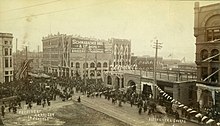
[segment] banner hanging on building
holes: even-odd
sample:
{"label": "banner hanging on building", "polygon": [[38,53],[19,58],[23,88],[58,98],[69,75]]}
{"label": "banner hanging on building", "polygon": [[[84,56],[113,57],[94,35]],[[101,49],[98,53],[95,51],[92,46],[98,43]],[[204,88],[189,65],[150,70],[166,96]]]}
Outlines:
{"label": "banner hanging on building", "polygon": [[71,45],[71,51],[72,53],[77,52],[85,52],[86,48],[87,47],[88,47],[87,50],[88,53],[101,53],[105,52],[104,42],[100,41],[87,40],[75,39],[73,37]]}

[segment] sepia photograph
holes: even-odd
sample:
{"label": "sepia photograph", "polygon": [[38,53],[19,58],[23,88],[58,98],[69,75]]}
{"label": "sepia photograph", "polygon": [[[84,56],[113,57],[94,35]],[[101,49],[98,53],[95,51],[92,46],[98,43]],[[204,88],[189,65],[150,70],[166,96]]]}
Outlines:
{"label": "sepia photograph", "polygon": [[0,0],[0,122],[0,126],[220,126],[220,1],[215,0],[101,0]]}

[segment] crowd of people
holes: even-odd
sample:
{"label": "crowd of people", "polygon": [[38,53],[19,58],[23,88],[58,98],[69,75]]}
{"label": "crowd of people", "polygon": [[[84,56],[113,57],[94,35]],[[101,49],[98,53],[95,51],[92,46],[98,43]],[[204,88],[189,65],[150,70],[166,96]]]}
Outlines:
{"label": "crowd of people", "polygon": [[73,86],[71,83],[71,80],[59,78],[36,78],[30,77],[24,80],[14,81],[9,83],[1,84],[1,90],[0,88],[1,97],[1,102],[2,106],[1,108],[2,116],[4,117],[6,110],[4,109],[8,108],[8,112],[14,111],[13,112],[13,113],[17,113],[17,109],[22,109],[21,102],[25,103],[27,107],[27,109],[32,109],[33,103],[36,103],[36,105],[42,105],[42,107],[49,106],[51,105],[51,100],[56,100],[58,96],[62,101],[64,101],[70,99],[74,93]]}
{"label": "crowd of people", "polygon": [[[130,107],[137,106],[139,114],[143,112],[148,112],[149,115],[155,113],[156,109],[156,103],[149,96],[145,95],[141,95],[137,93],[133,87],[129,88],[125,91],[126,90],[112,89],[114,88],[105,87],[101,79],[86,79],[86,80],[78,78],[74,78],[74,79],[62,77],[60,78],[38,78],[30,77],[25,80],[15,81],[6,84],[2,84],[0,93],[1,93],[0,97],[16,96],[16,99],[10,100],[6,103],[7,102],[3,102],[2,109],[2,115],[5,115],[5,108],[8,107],[10,112],[12,109],[15,114],[17,109],[21,107],[21,102],[24,101],[28,109],[31,109],[33,105],[31,104],[35,103],[38,105],[42,105],[42,107],[49,106],[51,105],[51,100],[56,100],[57,96],[63,101],[70,99],[74,93],[73,87],[75,88],[77,93],[80,92],[88,97],[103,97],[109,101],[111,100],[113,105],[117,103],[120,107],[124,106],[121,104],[130,104]],[[2,96],[6,94],[9,96]],[[2,92],[4,88],[4,93]],[[77,99],[80,101],[80,98]]]}
{"label": "crowd of people", "polygon": [[[36,78],[30,77],[25,80],[15,81],[6,84],[1,84],[0,93],[2,94],[0,95],[1,99],[12,97],[14,98],[8,100],[6,99],[2,101],[2,105],[1,110],[3,118],[5,116],[6,108],[8,108],[8,112],[16,113],[18,109],[22,109],[21,102],[23,101],[26,105],[28,109],[32,109],[33,103],[36,103],[36,105],[40,105],[43,107],[51,105],[51,100],[57,100],[57,96],[62,101],[70,100],[74,92],[74,87],[77,93],[79,92],[92,98],[96,97],[100,97],[104,96],[105,99],[109,101],[111,100],[112,104],[118,104],[119,107],[123,107],[123,104],[130,104],[130,107],[137,106],[137,110],[139,114],[147,112],[149,116],[150,115],[161,111],[157,111],[156,104],[157,104],[151,97],[151,95],[145,95],[136,93],[135,89],[131,87],[126,90],[116,89],[105,87],[101,79],[86,79],[86,80],[78,78],[70,79],[72,78]],[[176,119],[179,119],[179,115],[176,111],[172,111],[172,105],[166,105],[166,112],[169,114],[175,115]],[[82,98],[78,97],[78,102],[80,102]]]}

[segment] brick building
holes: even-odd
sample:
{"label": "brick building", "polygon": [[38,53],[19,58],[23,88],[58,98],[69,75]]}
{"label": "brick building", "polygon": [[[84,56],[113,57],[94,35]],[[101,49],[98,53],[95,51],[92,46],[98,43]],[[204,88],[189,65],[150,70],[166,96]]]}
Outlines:
{"label": "brick building", "polygon": [[200,7],[198,2],[195,3],[194,14],[194,35],[196,38],[196,53],[197,75],[197,88],[198,86],[197,95],[197,100],[200,104],[201,109],[202,108],[210,108],[217,105],[217,109],[218,108],[220,107],[219,101],[217,97],[220,90],[220,76],[219,69],[220,63],[219,59],[220,57],[219,53],[220,49],[220,3]]}
{"label": "brick building", "polygon": [[96,78],[103,78],[104,71],[109,71],[110,65],[114,66],[118,65],[123,66],[130,64],[130,49],[131,41],[124,39],[116,39],[114,38],[106,40],[103,40],[92,38],[77,36],[61,34],[58,33],[57,35],[49,35],[42,38],[43,46],[43,61],[44,71],[48,73],[52,73],[54,75],[58,76],[75,77],[79,75],[82,79],[86,75],[89,79]]}
{"label": "brick building", "polygon": [[126,39],[120,39],[112,38],[108,40],[111,44],[112,42],[112,56],[111,61],[112,67],[123,67],[131,65],[131,41]]}

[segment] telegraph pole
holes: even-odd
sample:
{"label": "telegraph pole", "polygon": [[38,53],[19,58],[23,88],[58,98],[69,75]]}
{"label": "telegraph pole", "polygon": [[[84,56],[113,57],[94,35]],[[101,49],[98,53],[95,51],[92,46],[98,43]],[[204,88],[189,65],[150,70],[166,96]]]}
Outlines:
{"label": "telegraph pole", "polygon": [[16,70],[17,73],[18,69],[17,65],[18,66],[17,62],[18,64],[18,60],[17,55],[18,57],[17,52],[18,54],[17,49],[18,39],[16,37],[16,47],[15,60],[16,64],[15,62]]}
{"label": "telegraph pole", "polygon": [[157,92],[156,88],[157,82],[156,78],[157,64],[157,60],[158,56],[157,58],[158,53],[158,49],[161,49],[162,46],[160,45],[163,43],[159,43],[157,39],[156,42],[154,42],[153,48],[155,48],[155,52],[154,65],[154,84],[153,88],[154,86],[153,91],[153,96],[154,100],[157,100]]}
{"label": "telegraph pole", "polygon": [[40,61],[39,60],[40,60],[39,57],[39,44],[38,47],[38,55],[37,53],[38,62],[38,73],[40,69],[39,68]]}
{"label": "telegraph pole", "polygon": [[97,43],[96,41],[96,46],[95,59],[95,77],[96,75],[95,79],[95,83],[97,86],[97,54],[98,48],[97,47]]}
{"label": "telegraph pole", "polygon": [[86,87],[87,83],[86,78],[86,72],[87,74],[86,69],[87,64],[86,66],[87,61],[87,57],[88,45],[85,45],[85,57],[84,70],[84,83]]}

